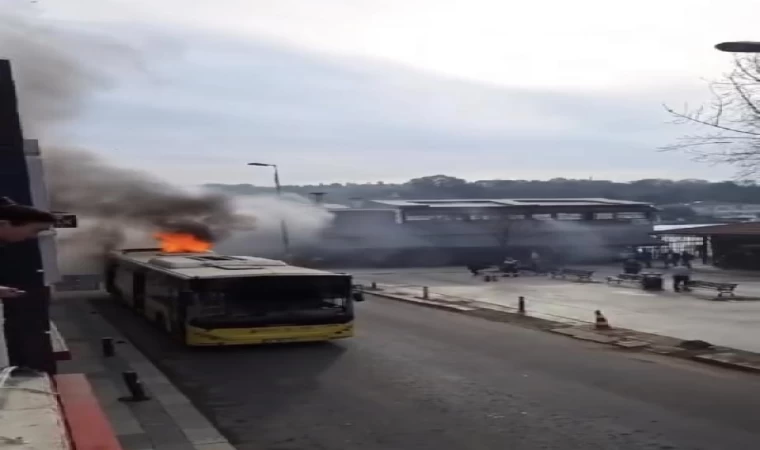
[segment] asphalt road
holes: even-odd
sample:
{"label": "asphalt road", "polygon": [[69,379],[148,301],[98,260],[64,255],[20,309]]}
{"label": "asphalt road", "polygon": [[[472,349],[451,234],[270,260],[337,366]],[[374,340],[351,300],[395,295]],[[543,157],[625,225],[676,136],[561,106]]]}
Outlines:
{"label": "asphalt road", "polygon": [[538,331],[371,297],[358,307],[358,337],[337,343],[260,348],[197,350],[183,349],[117,305],[98,307],[202,409],[239,450],[459,450],[501,450],[754,449],[760,444],[760,377],[673,359],[631,354]]}

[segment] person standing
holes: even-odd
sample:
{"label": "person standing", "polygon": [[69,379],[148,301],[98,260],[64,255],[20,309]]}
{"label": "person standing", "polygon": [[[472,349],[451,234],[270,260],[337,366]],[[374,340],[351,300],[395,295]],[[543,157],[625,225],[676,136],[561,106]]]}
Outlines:
{"label": "person standing", "polygon": [[515,277],[519,276],[518,261],[513,258],[509,255],[503,262],[500,269],[505,276]]}
{"label": "person standing", "polygon": [[690,269],[692,268],[692,260],[694,259],[694,255],[692,255],[689,251],[685,250],[681,253],[681,258],[682,264],[686,267]]}
{"label": "person standing", "polygon": [[681,254],[678,252],[671,252],[670,256],[671,258],[671,265],[674,266],[674,267],[679,265],[681,257]]}
{"label": "person standing", "polygon": [[660,258],[663,263],[664,268],[667,269],[669,268],[671,260],[671,250],[668,248],[660,254]]}
{"label": "person standing", "polygon": [[535,250],[532,250],[531,253],[530,257],[531,265],[532,270],[536,273],[539,273],[540,270],[541,258],[540,254]]}
{"label": "person standing", "polygon": [[689,290],[688,285],[690,281],[691,271],[689,267],[683,266],[674,266],[671,273],[673,280],[673,288],[675,292],[687,291]]}
{"label": "person standing", "polygon": [[634,258],[630,258],[625,260],[623,264],[623,273],[625,274],[636,275],[640,273],[642,268],[642,263]]}
{"label": "person standing", "polygon": [[643,249],[641,252],[641,260],[645,267],[649,269],[653,268],[652,267],[652,263],[653,257],[652,252],[648,249]]}
{"label": "person standing", "polygon": [[477,264],[471,263],[466,265],[467,269],[471,272],[473,277],[480,275],[480,271],[487,267],[483,264]]}

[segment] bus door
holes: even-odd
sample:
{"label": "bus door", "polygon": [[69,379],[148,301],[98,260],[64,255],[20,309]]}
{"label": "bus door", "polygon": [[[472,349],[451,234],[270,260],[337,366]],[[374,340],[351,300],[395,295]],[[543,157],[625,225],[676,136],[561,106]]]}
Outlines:
{"label": "bus door", "polygon": [[189,317],[188,310],[193,309],[195,293],[186,289],[183,285],[178,291],[176,297],[174,295],[172,313],[173,311],[173,326],[172,331],[174,332],[184,340],[187,323]]}
{"label": "bus door", "polygon": [[133,272],[133,306],[136,311],[142,314],[145,312],[146,278],[145,274],[141,272]]}
{"label": "bus door", "polygon": [[105,287],[106,291],[110,294],[117,294],[116,281],[116,268],[115,264],[109,263],[106,268],[105,277]]}

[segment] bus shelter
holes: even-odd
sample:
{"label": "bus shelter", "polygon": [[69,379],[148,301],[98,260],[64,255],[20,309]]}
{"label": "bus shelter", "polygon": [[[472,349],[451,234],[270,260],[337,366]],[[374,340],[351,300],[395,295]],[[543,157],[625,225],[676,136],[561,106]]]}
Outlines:
{"label": "bus shelter", "polygon": [[760,222],[742,222],[736,223],[698,226],[656,231],[666,240],[674,242],[699,256],[706,265],[711,258],[713,264],[719,267],[741,269],[760,269]]}

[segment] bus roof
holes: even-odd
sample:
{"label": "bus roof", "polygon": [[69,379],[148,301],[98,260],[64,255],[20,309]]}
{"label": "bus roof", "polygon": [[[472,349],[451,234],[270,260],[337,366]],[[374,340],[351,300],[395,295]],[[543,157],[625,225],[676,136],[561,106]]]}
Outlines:
{"label": "bus roof", "polygon": [[117,260],[126,261],[154,270],[183,279],[201,279],[282,276],[347,276],[349,275],[289,265],[282,261],[248,256],[233,256],[221,255],[213,252],[193,253],[164,253],[157,249],[125,249],[111,252],[111,256]]}

